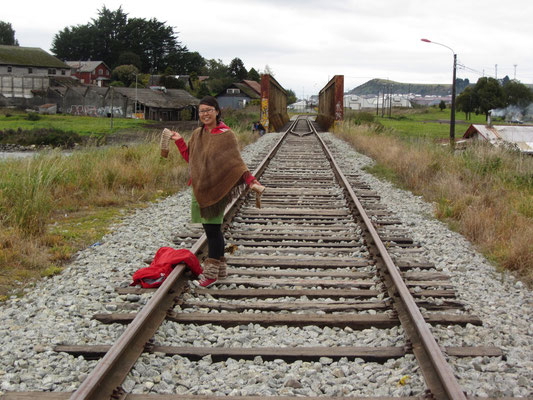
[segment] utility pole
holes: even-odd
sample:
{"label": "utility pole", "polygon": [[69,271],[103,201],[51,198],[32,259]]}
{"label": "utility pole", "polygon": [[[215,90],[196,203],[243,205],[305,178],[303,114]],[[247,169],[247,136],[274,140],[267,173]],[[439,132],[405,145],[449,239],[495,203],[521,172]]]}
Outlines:
{"label": "utility pole", "polygon": [[391,118],[392,114],[392,83],[389,87],[389,118]]}
{"label": "utility pole", "polygon": [[382,111],[381,116],[383,119],[384,115],[385,99],[385,86],[383,87],[382,98]]}
{"label": "utility pole", "polygon": [[111,109],[110,124],[111,132],[113,129],[113,118],[114,100],[114,91],[112,87],[111,90]]}
{"label": "utility pole", "polygon": [[138,83],[137,78],[138,74],[136,72],[135,77],[135,103],[134,114],[134,118],[137,118],[137,93]]}
{"label": "utility pole", "polygon": [[421,39],[421,41],[429,43],[433,43],[447,48],[452,52],[453,56],[453,67],[452,90],[451,106],[450,129],[450,146],[452,150],[455,148],[455,108],[456,86],[456,75],[457,59],[457,55],[453,49],[448,46],[441,43],[434,42],[428,39]]}
{"label": "utility pole", "polygon": [[517,64],[514,64],[514,80],[516,80],[516,72]]}

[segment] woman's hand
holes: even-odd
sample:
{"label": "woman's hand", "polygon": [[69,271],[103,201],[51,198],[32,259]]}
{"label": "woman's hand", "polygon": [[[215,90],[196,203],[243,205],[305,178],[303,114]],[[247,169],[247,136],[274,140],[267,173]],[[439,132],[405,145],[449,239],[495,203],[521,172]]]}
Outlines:
{"label": "woman's hand", "polygon": [[261,185],[257,180],[255,180],[251,183],[250,188],[250,189],[257,193],[260,196],[264,191],[266,189],[265,186]]}
{"label": "woman's hand", "polygon": [[172,136],[170,138],[175,141],[182,139],[182,137],[178,132],[172,131],[170,132],[172,132]]}

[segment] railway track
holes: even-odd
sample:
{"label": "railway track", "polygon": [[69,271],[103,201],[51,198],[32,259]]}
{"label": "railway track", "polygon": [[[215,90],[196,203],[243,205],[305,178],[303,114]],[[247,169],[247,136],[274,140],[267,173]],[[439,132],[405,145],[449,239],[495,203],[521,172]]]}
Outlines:
{"label": "railway track", "polygon": [[[248,193],[228,207],[224,236],[234,254],[228,255],[229,277],[210,289],[200,289],[190,285],[186,266],[179,264],[158,291],[135,288],[116,288],[120,294],[151,296],[144,307],[123,305],[123,312],[94,315],[100,323],[128,324],[124,332],[114,345],[64,345],[55,347],[56,351],[100,360],[75,393],[8,393],[1,397],[5,400],[39,398],[56,399],[146,399],[195,398],[191,395],[131,394],[125,382],[135,380],[132,374],[141,356],[145,365],[155,358],[166,368],[173,364],[196,368],[203,360],[234,365],[231,360],[249,360],[257,364],[268,363],[314,367],[338,364],[333,373],[348,380],[352,370],[369,370],[369,376],[379,376],[380,368],[406,358],[412,369],[394,378],[400,386],[405,378],[419,383],[417,391],[409,396],[443,399],[466,399],[449,361],[463,357],[502,357],[502,351],[494,347],[440,347],[431,333],[430,325],[479,325],[483,321],[465,311],[465,305],[456,299],[454,289],[447,276],[439,272],[421,256],[421,251],[398,220],[380,202],[379,194],[374,192],[355,174],[344,176],[333,155],[310,121],[298,118],[253,172],[267,188],[262,198],[262,209],[257,209],[252,194]],[[290,369],[291,373],[281,374],[279,396],[285,393],[304,395],[305,385],[314,385],[305,372],[300,376]],[[205,253],[206,241],[201,231],[192,228],[175,236],[176,247],[186,247],[200,256]],[[234,330],[237,343],[226,343],[216,338],[186,337],[189,326],[207,325],[212,332]],[[305,330],[313,340],[301,345],[290,345],[285,341],[294,330]],[[185,393],[186,382],[174,382],[175,375],[165,380],[169,393]],[[351,397],[357,383],[344,382],[338,391],[324,395]],[[366,331],[378,331],[383,345],[364,346]],[[205,396],[246,394],[244,388],[218,393],[216,381]],[[272,337],[272,327],[279,327],[285,336]],[[241,374],[246,377],[251,364],[243,363]],[[162,325],[173,335],[159,332]]]}

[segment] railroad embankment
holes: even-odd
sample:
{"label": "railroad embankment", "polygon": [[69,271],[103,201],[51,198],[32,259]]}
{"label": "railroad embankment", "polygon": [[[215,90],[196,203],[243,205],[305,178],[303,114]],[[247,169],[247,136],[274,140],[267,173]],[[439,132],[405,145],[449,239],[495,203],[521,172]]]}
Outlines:
{"label": "railroad embankment", "polygon": [[372,125],[356,125],[348,121],[338,136],[351,144],[357,150],[373,158],[377,164],[370,171],[393,181],[401,188],[409,190],[435,205],[435,216],[444,221],[453,229],[465,236],[502,270],[509,270],[519,275],[530,286],[533,282],[533,202],[533,158],[502,149],[486,145],[479,145],[451,153],[449,147],[436,145],[435,141],[421,138],[405,140],[395,132]]}

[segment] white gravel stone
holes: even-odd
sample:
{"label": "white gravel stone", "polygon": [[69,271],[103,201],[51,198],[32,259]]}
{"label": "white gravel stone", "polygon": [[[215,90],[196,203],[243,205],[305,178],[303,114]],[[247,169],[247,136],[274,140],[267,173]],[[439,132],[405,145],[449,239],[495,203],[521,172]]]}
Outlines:
{"label": "white gravel stone", "polygon": [[[80,252],[62,274],[39,282],[21,298],[12,297],[0,307],[0,394],[7,391],[72,391],[85,379],[97,362],[52,351],[56,344],[112,344],[126,328],[119,324],[105,325],[92,319],[93,314],[116,311],[121,303],[143,305],[151,295],[117,295],[113,288],[128,286],[135,271],[162,246],[173,246],[173,236],[187,227],[189,220],[190,191],[186,190],[128,215],[97,243]],[[450,275],[461,300],[467,305],[468,311],[483,319],[483,327],[454,327],[438,326],[433,329],[442,345],[494,345],[504,349],[506,359],[482,358],[451,360],[469,396],[525,396],[533,394],[533,297],[527,288],[508,274],[501,274],[462,237],[433,218],[433,205],[359,170],[373,161],[355,152],[348,145],[329,134],[322,134],[332,145],[345,172],[357,173],[381,194],[383,203],[402,221],[415,241],[423,246],[423,255],[440,270]],[[157,393],[277,396],[397,396],[420,395],[425,385],[416,370],[416,361],[412,355],[380,364],[355,360],[322,358],[319,362],[301,362],[287,363],[281,360],[267,361],[258,356],[253,360],[230,360],[214,363],[209,356],[195,362],[178,356],[168,357],[144,353],[122,385],[130,393]],[[401,346],[405,340],[402,328],[363,330],[277,327],[243,326],[228,328],[174,324],[166,321],[156,335],[155,343],[166,345],[188,345],[241,347],[254,346]],[[269,133],[243,151],[243,157],[249,165],[260,160],[266,151],[282,135]],[[352,256],[365,256],[357,249]]]}

